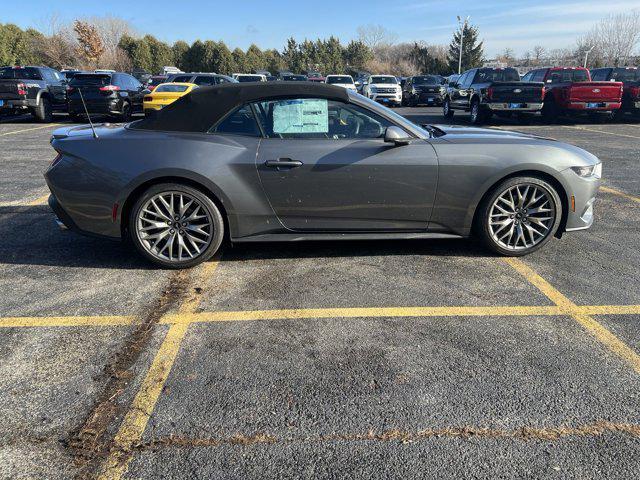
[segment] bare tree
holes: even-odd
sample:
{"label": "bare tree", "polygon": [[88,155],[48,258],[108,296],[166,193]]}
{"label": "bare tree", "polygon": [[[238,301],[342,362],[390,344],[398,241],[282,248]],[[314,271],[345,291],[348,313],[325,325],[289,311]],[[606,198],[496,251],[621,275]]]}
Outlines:
{"label": "bare tree", "polygon": [[377,25],[369,24],[370,25],[358,26],[357,31],[359,40],[361,41],[370,48],[375,50],[377,48],[381,46],[389,46],[394,44],[397,39],[397,35],[394,33],[389,31],[381,25]]}
{"label": "bare tree", "polygon": [[538,66],[541,64],[544,57],[546,53],[546,48],[540,45],[537,45],[533,47],[533,61],[534,65]]}
{"label": "bare tree", "polygon": [[59,18],[57,15],[53,14],[40,21],[40,29],[44,35],[36,41],[34,47],[47,64],[59,69],[67,67],[74,67],[78,66],[78,59],[76,53],[76,42],[72,32]]}
{"label": "bare tree", "polygon": [[636,10],[631,12],[611,15],[603,19],[592,28],[587,37],[592,41],[605,63],[616,66],[628,64],[636,47],[640,44],[640,11]]}

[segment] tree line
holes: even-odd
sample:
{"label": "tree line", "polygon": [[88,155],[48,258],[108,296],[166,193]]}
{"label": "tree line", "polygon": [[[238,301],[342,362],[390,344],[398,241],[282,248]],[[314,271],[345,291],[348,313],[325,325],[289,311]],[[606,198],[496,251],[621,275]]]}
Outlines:
{"label": "tree line", "polygon": [[[344,44],[334,36],[324,39],[298,41],[290,37],[282,49],[262,49],[254,44],[245,50],[238,48],[231,50],[223,41],[197,40],[190,44],[181,40],[171,43],[164,42],[149,34],[140,36],[129,22],[114,16],[75,19],[66,25],[52,16],[44,27],[38,30],[31,28],[24,30],[13,24],[0,24],[0,65],[43,64],[58,68],[76,68],[83,69],[106,68],[122,71],[143,70],[150,73],[159,73],[164,66],[175,66],[184,71],[216,72],[226,74],[264,70],[274,73],[280,70],[289,70],[299,74],[317,70],[323,74],[365,71],[373,73],[392,73],[398,75],[411,75],[423,73],[449,74],[457,69],[457,55],[454,62],[448,58],[447,47],[443,45],[430,45],[423,42],[397,43],[391,34],[379,25],[358,27],[358,38]],[[467,69],[482,63],[482,44],[477,42],[477,30],[471,28],[466,34],[462,65]]]}

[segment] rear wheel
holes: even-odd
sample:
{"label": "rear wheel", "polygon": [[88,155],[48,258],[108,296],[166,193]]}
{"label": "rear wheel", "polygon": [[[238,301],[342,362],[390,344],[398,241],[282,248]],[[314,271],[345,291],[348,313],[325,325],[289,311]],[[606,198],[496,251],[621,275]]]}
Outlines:
{"label": "rear wheel", "polygon": [[150,261],[165,268],[177,269],[192,267],[212,257],[220,247],[224,234],[224,223],[220,212],[213,201],[201,191],[187,185],[168,183],[153,186],[143,193],[133,207],[129,220],[129,234],[133,243],[141,254]]}
{"label": "rear wheel", "polygon": [[552,185],[541,179],[533,177],[517,177],[506,180],[493,189],[483,202],[476,218],[476,231],[485,244],[493,251],[505,256],[522,256],[539,249],[553,237],[559,227],[562,216],[562,205],[559,195]]}
{"label": "rear wheel", "polygon": [[52,122],[53,118],[53,113],[51,104],[48,98],[42,96],[37,106],[33,109],[32,113],[38,122],[44,123],[48,123]]}
{"label": "rear wheel", "polygon": [[122,122],[126,122],[130,121],[131,117],[131,107],[129,103],[130,102],[123,102],[122,110],[119,119]]}
{"label": "rear wheel", "polygon": [[445,99],[443,103],[443,115],[444,117],[449,119],[453,117],[455,112],[451,108],[450,102],[449,98],[445,98]]}
{"label": "rear wheel", "polygon": [[483,123],[489,119],[489,115],[481,109],[480,102],[476,99],[472,101],[470,111],[470,115],[469,119],[471,124],[476,125]]}
{"label": "rear wheel", "polygon": [[545,101],[543,105],[542,112],[542,116],[545,121],[549,123],[556,123],[559,119],[560,111],[555,101],[551,100],[549,101]]}

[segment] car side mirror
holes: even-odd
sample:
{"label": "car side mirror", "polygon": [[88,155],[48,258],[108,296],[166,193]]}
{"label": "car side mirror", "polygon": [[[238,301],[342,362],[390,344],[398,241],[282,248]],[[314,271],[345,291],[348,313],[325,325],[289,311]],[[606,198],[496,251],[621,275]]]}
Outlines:
{"label": "car side mirror", "polygon": [[392,143],[396,146],[401,146],[406,145],[410,143],[412,139],[403,129],[397,126],[389,126],[385,131],[384,139],[385,143]]}

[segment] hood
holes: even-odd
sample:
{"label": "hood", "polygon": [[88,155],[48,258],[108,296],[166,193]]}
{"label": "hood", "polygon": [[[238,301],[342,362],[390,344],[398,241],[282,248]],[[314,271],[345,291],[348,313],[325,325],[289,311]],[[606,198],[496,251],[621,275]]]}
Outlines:
{"label": "hood", "polygon": [[502,139],[507,139],[511,138],[516,139],[535,139],[555,141],[554,139],[537,135],[516,131],[488,128],[480,128],[455,125],[432,125],[446,134],[446,139],[451,140],[459,138],[487,138],[492,137]]}

